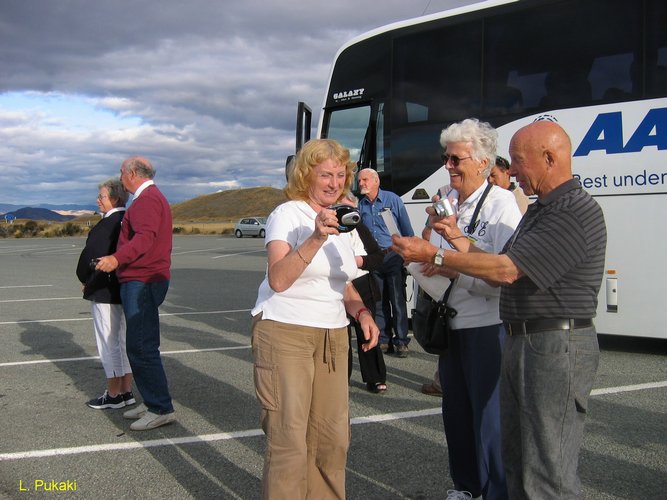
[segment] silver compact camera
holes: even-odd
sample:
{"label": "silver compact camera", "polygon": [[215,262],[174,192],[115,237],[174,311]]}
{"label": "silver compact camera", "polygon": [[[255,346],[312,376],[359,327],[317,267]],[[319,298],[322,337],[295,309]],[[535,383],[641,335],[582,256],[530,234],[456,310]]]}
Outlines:
{"label": "silver compact camera", "polygon": [[352,231],[361,221],[361,217],[359,211],[354,207],[343,204],[337,204],[328,208],[335,210],[338,221],[338,226],[337,228],[339,232],[344,233]]}
{"label": "silver compact camera", "polygon": [[442,198],[435,202],[434,202],[432,206],[436,213],[437,217],[448,217],[456,214],[455,213],[454,209],[450,202],[447,198]]}

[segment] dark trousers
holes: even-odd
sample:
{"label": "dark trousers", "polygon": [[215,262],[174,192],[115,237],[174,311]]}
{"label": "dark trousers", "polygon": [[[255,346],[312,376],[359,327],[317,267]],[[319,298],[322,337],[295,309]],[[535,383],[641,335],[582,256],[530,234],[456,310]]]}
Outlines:
{"label": "dark trousers", "polygon": [[385,257],[381,269],[372,273],[382,294],[378,302],[375,318],[376,323],[380,331],[380,343],[384,344],[403,345],[407,346],[410,340],[408,336],[408,322],[406,298],[404,262],[400,255],[394,252],[389,252]]}
{"label": "dark trousers", "polygon": [[450,473],[455,489],[468,491],[475,497],[481,494],[485,500],[508,499],[507,488],[502,459],[499,386],[503,345],[506,334],[501,324],[483,327],[454,330],[449,335],[449,350],[439,358],[439,371],[443,394],[443,418],[449,455]]}
{"label": "dark trousers", "polygon": [[[356,334],[360,369],[363,381],[368,384],[386,383],[386,368],[383,355],[379,345],[366,352],[361,349],[361,345],[366,342],[360,325],[350,317],[350,324],[348,327],[348,335],[350,340],[350,344],[348,358],[348,378],[351,378],[352,366],[352,347],[351,349],[352,336],[351,329],[354,328]],[[354,280],[353,284],[359,293],[365,305],[374,317],[376,312],[376,303],[377,291],[373,278],[369,273]]]}
{"label": "dark trousers", "polygon": [[[362,379],[367,384],[386,383],[386,368],[382,351],[378,345],[369,351],[365,352],[361,349],[361,345],[367,341],[363,338],[363,333],[358,323],[352,322],[356,333],[359,363]],[[349,367],[348,374],[351,378],[352,364],[352,350],[350,343],[349,358]],[[351,343],[351,332],[349,332]],[[347,330],[351,330],[350,325]]]}
{"label": "dark trousers", "polygon": [[165,298],[169,287],[169,281],[153,283],[145,283],[137,281],[121,283],[121,296],[123,308],[126,317],[127,329],[126,341],[128,357],[136,385],[145,404],[151,412],[159,414],[166,414],[174,411],[166,377],[160,355],[160,330],[158,308]]}

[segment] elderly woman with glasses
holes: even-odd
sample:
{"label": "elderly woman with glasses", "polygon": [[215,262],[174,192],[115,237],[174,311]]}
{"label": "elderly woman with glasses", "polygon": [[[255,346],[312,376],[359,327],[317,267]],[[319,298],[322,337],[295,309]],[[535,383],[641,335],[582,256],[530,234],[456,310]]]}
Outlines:
{"label": "elderly woman with glasses", "polygon": [[121,303],[119,283],[114,272],[108,273],[95,270],[95,259],[115,252],[128,195],[120,180],[113,178],[100,184],[97,199],[98,210],[103,216],[102,220],[91,229],[78,262],[76,274],[83,287],[83,298],[92,302],[93,325],[99,354],[107,379],[107,388],[101,396],[88,401],[87,406],[96,409],[116,409],[131,405],[136,402],[131,389],[133,377],[126,351],[126,325]]}
{"label": "elderly woman with glasses", "polygon": [[439,373],[443,394],[443,418],[449,456],[450,472],[454,485],[449,498],[473,498],[482,495],[484,499],[507,499],[506,479],[501,456],[499,383],[501,367],[501,354],[506,335],[499,316],[499,288],[482,280],[452,271],[443,262],[444,248],[462,252],[474,251],[473,247],[498,254],[512,235],[521,218],[514,196],[508,191],[486,181],[496,159],[497,132],[488,124],[472,118],[451,125],[442,132],[440,142],[444,149],[443,162],[451,182],[439,190],[439,196],[446,199],[453,209],[454,215],[437,216],[430,206],[428,228],[422,234],[423,238],[394,238],[394,249],[405,257],[411,249],[429,245],[437,248],[433,262],[423,264],[423,272],[430,277],[439,274],[453,280],[448,304],[458,312],[451,322],[448,352],[439,358]]}

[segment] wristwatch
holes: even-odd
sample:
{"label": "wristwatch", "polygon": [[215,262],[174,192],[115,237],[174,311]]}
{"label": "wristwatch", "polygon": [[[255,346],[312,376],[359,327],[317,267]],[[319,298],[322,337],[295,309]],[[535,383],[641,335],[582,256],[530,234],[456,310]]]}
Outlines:
{"label": "wristwatch", "polygon": [[433,261],[434,265],[442,267],[444,264],[444,257],[445,251],[443,248],[439,248],[434,256]]}

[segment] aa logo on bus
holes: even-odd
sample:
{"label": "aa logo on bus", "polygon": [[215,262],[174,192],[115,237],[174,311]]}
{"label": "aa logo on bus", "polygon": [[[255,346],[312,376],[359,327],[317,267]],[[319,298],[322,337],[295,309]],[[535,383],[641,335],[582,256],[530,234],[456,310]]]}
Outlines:
{"label": "aa logo on bus", "polygon": [[601,150],[609,154],[640,152],[644,147],[656,146],[658,150],[667,150],[667,108],[650,109],[644,118],[634,131],[625,145],[623,143],[623,122],[622,111],[598,114],[573,156],[586,156],[592,151]]}

